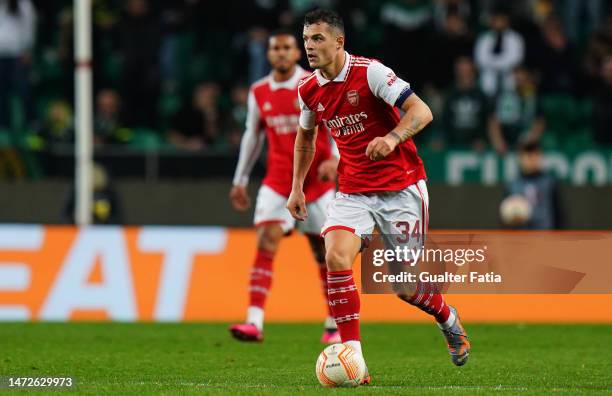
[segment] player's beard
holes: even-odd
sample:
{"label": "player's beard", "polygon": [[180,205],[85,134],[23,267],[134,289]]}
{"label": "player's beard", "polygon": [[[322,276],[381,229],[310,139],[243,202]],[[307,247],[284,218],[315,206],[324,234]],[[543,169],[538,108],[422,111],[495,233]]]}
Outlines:
{"label": "player's beard", "polygon": [[291,70],[292,66],[290,63],[291,62],[285,61],[283,60],[276,63],[276,64],[274,67],[275,70],[282,74],[288,73]]}

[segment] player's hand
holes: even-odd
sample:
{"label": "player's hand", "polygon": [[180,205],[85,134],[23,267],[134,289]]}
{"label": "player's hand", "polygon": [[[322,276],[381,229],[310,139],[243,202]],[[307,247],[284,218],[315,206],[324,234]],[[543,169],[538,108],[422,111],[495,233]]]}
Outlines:
{"label": "player's hand", "polygon": [[321,162],[318,168],[318,178],[323,181],[335,181],[337,176],[337,169],[339,158],[333,156],[326,160]]}
{"label": "player's hand", "polygon": [[231,202],[233,206],[236,210],[243,211],[247,210],[250,206],[250,199],[247,190],[245,186],[236,186],[238,185],[232,187],[229,195]]}
{"label": "player's hand", "polygon": [[366,149],[366,155],[370,160],[375,161],[381,160],[394,150],[397,145],[397,140],[387,135],[388,136],[374,138],[368,145]]}
{"label": "player's hand", "polygon": [[305,196],[302,190],[298,191],[292,190],[292,191],[287,202],[287,208],[291,214],[293,218],[300,221],[304,221],[308,216],[306,207]]}

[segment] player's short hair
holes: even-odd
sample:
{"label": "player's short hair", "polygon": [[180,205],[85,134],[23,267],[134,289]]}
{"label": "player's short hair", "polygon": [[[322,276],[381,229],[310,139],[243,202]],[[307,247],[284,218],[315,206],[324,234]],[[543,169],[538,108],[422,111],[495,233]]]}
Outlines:
{"label": "player's short hair", "polygon": [[341,17],[335,12],[331,10],[321,9],[315,9],[305,14],[304,21],[304,26],[319,23],[327,23],[331,27],[337,29],[344,35],[345,33],[344,23]]}
{"label": "player's short hair", "polygon": [[291,30],[286,28],[279,28],[274,30],[270,33],[268,37],[270,38],[278,36],[290,36],[296,39],[297,42],[297,37],[295,33]]}
{"label": "player's short hair", "polygon": [[280,29],[273,30],[268,36],[268,46],[269,44],[271,39],[275,37],[282,36],[288,36],[294,38],[295,45],[299,50],[299,46],[297,37],[291,30],[283,28],[278,28]]}

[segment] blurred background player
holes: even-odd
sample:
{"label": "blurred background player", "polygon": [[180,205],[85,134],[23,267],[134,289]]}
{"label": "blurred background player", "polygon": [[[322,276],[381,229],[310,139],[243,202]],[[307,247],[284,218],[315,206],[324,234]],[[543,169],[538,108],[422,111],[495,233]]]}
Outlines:
{"label": "blurred background player", "polygon": [[502,203],[500,209],[502,220],[507,226],[523,229],[540,230],[561,229],[563,225],[563,214],[557,178],[543,170],[541,146],[536,142],[525,142],[520,145],[518,152],[520,168],[520,173],[518,177],[507,185],[506,197]]}
{"label": "blurred background player", "polygon": [[[362,238],[372,234],[374,227],[378,227],[382,235],[407,235],[405,242],[411,243],[418,238],[421,245],[427,229],[429,200],[425,180],[427,175],[412,138],[433,119],[430,108],[411,90],[410,85],[395,75],[392,70],[377,61],[348,54],[344,49],[345,33],[343,20],[334,11],[316,10],[305,15],[303,37],[309,65],[317,71],[302,81],[297,91],[302,109],[296,141],[293,186],[287,205],[295,219],[304,221],[311,215],[307,209],[303,186],[306,175],[317,152],[317,125],[329,128],[341,154],[338,169],[339,192],[327,208],[327,218],[321,233],[325,239],[330,305],[343,342],[361,352],[360,333],[360,298],[353,276],[352,265],[362,246]],[[470,346],[455,309],[447,305],[442,295],[428,284],[419,283],[411,292],[397,292],[400,298],[434,317],[446,339],[453,363],[459,366],[466,363]],[[401,120],[396,106],[406,112]],[[367,373],[362,380],[367,383],[371,380]]]}
{"label": "blurred background player", "polygon": [[[250,207],[250,200],[246,189],[251,171],[260,154],[266,135],[269,143],[267,171],[256,200],[254,221],[257,231],[257,252],[251,273],[246,323],[233,325],[229,328],[236,339],[247,341],[263,341],[264,306],[272,283],[274,257],[282,237],[294,228],[295,221],[285,207],[291,189],[294,147],[300,110],[297,97],[298,81],[309,74],[297,64],[301,56],[295,36],[286,31],[279,31],[272,34],[269,39],[267,56],[272,68],[271,74],[253,84],[249,93],[246,129],[242,139],[239,158],[230,195],[234,208],[243,212]],[[306,234],[319,269],[322,287],[327,303],[327,274],[324,243],[319,233],[325,219],[325,207],[333,199],[335,174],[338,160],[332,152],[332,145],[329,135],[322,132],[316,142],[317,152],[313,169],[306,178],[305,189],[307,203],[312,215],[308,222],[301,223],[299,229]],[[328,343],[340,342],[334,319],[329,312],[321,342]]]}

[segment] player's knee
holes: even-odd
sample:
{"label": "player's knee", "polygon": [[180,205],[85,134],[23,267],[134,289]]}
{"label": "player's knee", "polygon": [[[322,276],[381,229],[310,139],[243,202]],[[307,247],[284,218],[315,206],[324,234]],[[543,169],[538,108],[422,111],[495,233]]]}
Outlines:
{"label": "player's knee", "polygon": [[261,236],[258,242],[258,247],[260,250],[264,250],[273,253],[277,252],[276,251],[278,246],[278,242],[273,238],[265,237],[267,236]]}
{"label": "player's knee", "polygon": [[282,237],[282,229],[279,233],[278,230],[263,229],[258,234],[258,249],[267,251],[273,253],[275,253],[278,247],[280,241]]}
{"label": "player's knee", "polygon": [[349,254],[333,248],[329,248],[325,255],[325,260],[329,271],[339,271],[351,269],[352,265],[352,261]]}

